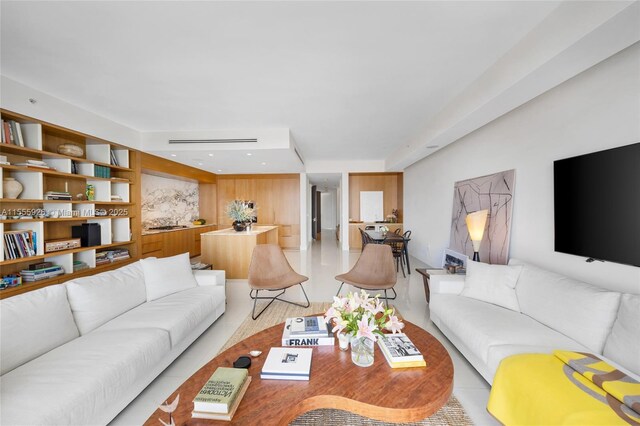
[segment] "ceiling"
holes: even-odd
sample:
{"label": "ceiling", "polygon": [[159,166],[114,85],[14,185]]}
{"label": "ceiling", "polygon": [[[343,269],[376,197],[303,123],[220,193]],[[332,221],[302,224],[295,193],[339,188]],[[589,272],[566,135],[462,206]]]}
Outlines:
{"label": "ceiling", "polygon": [[307,176],[311,185],[317,185],[317,190],[325,192],[329,190],[336,189],[340,186],[342,175],[335,173],[308,173]]}
{"label": "ceiling", "polygon": [[248,129],[287,128],[296,144],[279,153],[269,153],[267,148],[250,162],[245,151],[220,153],[203,146],[201,154],[179,150],[165,151],[149,141],[143,149],[189,164],[216,172],[298,172],[303,168],[291,150],[296,145],[305,161],[350,160],[384,160],[410,141],[429,121],[514,46],[558,6],[558,2],[184,2],[37,2],[1,1],[1,74],[10,78],[142,132],[213,131],[217,129]]}

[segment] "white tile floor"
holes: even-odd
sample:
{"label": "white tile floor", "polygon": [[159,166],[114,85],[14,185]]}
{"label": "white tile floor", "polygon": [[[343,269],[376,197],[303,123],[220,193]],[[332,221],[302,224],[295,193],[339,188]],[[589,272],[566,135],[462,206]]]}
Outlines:
{"label": "white tile floor", "polygon": [[[182,383],[215,355],[249,313],[252,307],[246,280],[228,280],[226,285],[227,295],[227,305],[225,314],[220,318],[153,382],[124,410],[113,420],[112,425],[141,425],[165,399]],[[430,321],[421,276],[414,271],[404,279],[400,272],[396,289],[399,297],[393,302],[405,318],[415,324],[424,328],[440,340],[450,353],[454,363],[454,392],[475,424],[480,425],[494,425],[499,424],[485,411],[490,388],[486,382]],[[314,242],[309,251],[287,251],[286,255],[294,269],[311,278],[304,286],[311,301],[330,301],[337,290],[338,284],[333,277],[338,274],[348,270],[357,260],[359,252],[344,252],[338,249],[333,231],[322,231],[322,242]],[[300,290],[296,288],[286,292],[292,301],[298,298],[304,300]],[[414,258],[410,258],[412,270],[425,265]]]}

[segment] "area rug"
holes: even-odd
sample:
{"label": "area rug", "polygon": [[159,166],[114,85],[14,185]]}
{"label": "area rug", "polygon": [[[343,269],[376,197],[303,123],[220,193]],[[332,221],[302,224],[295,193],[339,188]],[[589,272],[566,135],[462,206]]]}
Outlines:
{"label": "area rug", "polygon": [[[233,335],[219,351],[222,352],[245,338],[274,325],[283,322],[289,317],[303,316],[326,311],[330,304],[313,302],[309,308],[304,308],[282,303],[275,303],[260,316],[257,320],[253,320],[249,314]],[[378,421],[340,410],[330,409],[319,409],[308,412],[294,420],[290,425],[297,426],[325,425],[330,426],[358,425],[380,426],[393,424]],[[406,425],[424,425],[435,426],[445,425],[464,426],[473,424],[461,404],[453,394],[448,402],[437,412],[428,418],[416,423],[402,423]]]}

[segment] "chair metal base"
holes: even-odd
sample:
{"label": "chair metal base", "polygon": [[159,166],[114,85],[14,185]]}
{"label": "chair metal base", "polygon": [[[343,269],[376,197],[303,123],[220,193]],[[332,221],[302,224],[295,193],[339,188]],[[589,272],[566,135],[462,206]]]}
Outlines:
{"label": "chair metal base", "polygon": [[[310,302],[302,284],[303,283],[299,283],[306,300],[306,307],[305,305],[286,300],[280,298],[286,291],[287,288],[270,290],[271,289],[264,289],[261,291],[281,291],[276,296],[270,297],[262,297],[258,296],[260,289],[250,289],[250,296],[254,301],[253,309],[252,314],[252,319],[255,320],[276,300],[277,300],[301,307],[306,308],[310,307]],[[255,314],[256,310],[257,301],[258,299],[263,300],[271,300],[257,315]],[[255,296],[252,294],[255,290]]]}
{"label": "chair metal base", "polygon": [[[388,300],[394,300],[397,298],[397,294],[394,288],[392,286],[389,290],[393,291],[394,296],[392,297],[388,297],[387,293],[387,289],[383,289],[385,296],[385,300],[387,308],[389,307]],[[344,284],[344,282],[342,282],[336,294],[336,297],[338,297],[342,288]],[[358,285],[348,284],[357,288],[361,289],[363,288],[356,286]],[[371,290],[369,289],[363,289],[369,291]]]}

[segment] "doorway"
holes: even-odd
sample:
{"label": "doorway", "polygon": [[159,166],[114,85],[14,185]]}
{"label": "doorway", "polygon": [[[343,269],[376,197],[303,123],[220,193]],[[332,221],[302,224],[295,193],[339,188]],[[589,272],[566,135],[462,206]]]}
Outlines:
{"label": "doorway", "polygon": [[311,185],[311,191],[310,196],[311,202],[310,223],[312,240],[335,245],[338,240],[338,232],[341,214],[338,196],[341,178],[341,174],[335,173],[320,173],[316,174],[309,174],[309,181]]}

